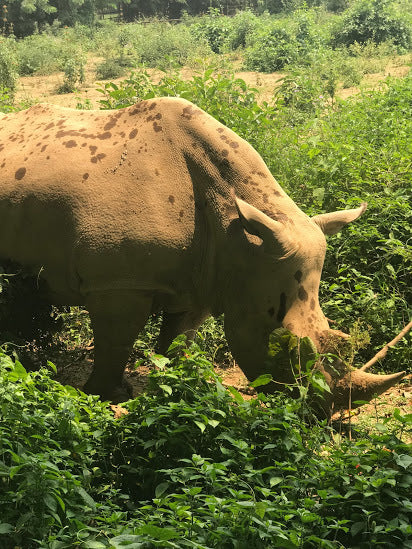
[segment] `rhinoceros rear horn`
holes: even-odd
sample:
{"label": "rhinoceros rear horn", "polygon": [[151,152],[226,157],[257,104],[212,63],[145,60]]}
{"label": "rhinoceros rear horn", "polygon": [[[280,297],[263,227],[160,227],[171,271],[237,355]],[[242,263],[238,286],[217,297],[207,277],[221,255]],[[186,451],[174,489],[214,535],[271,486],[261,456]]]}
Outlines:
{"label": "rhinoceros rear horn", "polygon": [[332,235],[338,233],[344,226],[360,217],[363,214],[367,207],[367,203],[363,202],[359,208],[352,209],[333,212],[314,216],[312,219],[321,229],[325,235]]}

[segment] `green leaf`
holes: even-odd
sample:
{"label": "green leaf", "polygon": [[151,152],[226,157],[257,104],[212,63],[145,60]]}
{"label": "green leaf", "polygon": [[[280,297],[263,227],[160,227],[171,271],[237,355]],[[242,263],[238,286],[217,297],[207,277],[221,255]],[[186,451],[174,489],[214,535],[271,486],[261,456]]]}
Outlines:
{"label": "green leaf", "polygon": [[194,423],[198,426],[202,433],[203,431],[204,433],[204,431],[206,427],[207,426],[203,423],[195,420]]}
{"label": "green leaf", "polygon": [[410,456],[406,454],[403,454],[399,455],[395,455],[395,462],[401,467],[405,469],[407,469],[412,463],[412,456]]}
{"label": "green leaf", "polygon": [[181,535],[175,530],[171,528],[163,528],[153,525],[148,524],[141,527],[139,530],[142,534],[148,535],[157,540],[165,541],[177,538]]}
{"label": "green leaf", "polygon": [[13,369],[9,374],[9,376],[8,376],[11,381],[15,381],[20,380],[18,379],[24,380],[27,378],[28,374],[24,367],[23,366],[19,361],[16,361]]}
{"label": "green leaf", "polygon": [[169,395],[171,395],[173,391],[172,392],[172,388],[169,385],[161,384],[159,386],[163,391]]}
{"label": "green leaf", "polygon": [[6,534],[11,532],[14,530],[13,526],[7,523],[0,523],[0,534]]}
{"label": "green leaf", "polygon": [[237,403],[240,404],[244,402],[244,399],[240,393],[234,387],[230,386],[227,389],[232,395]]}
{"label": "green leaf", "polygon": [[81,496],[83,500],[91,509],[95,509],[96,505],[95,501],[93,499],[81,486],[77,486],[76,489],[77,493]]}
{"label": "green leaf", "polygon": [[255,388],[261,386],[266,385],[272,381],[273,379],[272,375],[270,374],[264,374],[260,376],[251,383],[250,384],[251,387]]}
{"label": "green leaf", "polygon": [[166,492],[170,485],[171,484],[167,482],[163,482],[156,486],[155,493],[155,497],[158,498],[159,498]]}

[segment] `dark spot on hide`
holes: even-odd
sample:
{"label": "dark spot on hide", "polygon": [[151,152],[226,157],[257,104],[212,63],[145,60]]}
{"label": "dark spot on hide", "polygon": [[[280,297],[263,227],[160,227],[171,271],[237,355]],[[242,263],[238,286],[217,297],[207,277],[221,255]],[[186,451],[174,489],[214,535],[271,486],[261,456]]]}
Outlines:
{"label": "dark spot on hide", "polygon": [[150,105],[149,109],[150,111],[154,109],[156,106],[157,104],[158,103],[154,102]]}
{"label": "dark spot on hide", "polygon": [[195,108],[191,105],[189,105],[183,109],[182,116],[188,120],[191,120],[193,116],[200,113],[201,112],[200,110]]}
{"label": "dark spot on hide", "polygon": [[217,129],[218,134],[219,133],[223,133],[224,132],[224,128],[220,127],[218,128]]}
{"label": "dark spot on hide", "polygon": [[161,127],[155,120],[153,123],[153,128],[155,132],[159,132],[163,131],[162,125]]}
{"label": "dark spot on hide", "polygon": [[235,149],[239,148],[239,144],[238,143],[233,141],[234,142],[230,142],[230,147],[234,149]]}
{"label": "dark spot on hide", "polygon": [[268,312],[269,316],[273,317],[275,313],[274,307],[270,307],[272,308],[269,308],[267,312]]}
{"label": "dark spot on hide", "polygon": [[313,310],[314,310],[316,305],[315,300],[316,299],[312,298],[310,304],[310,309]]}
{"label": "dark spot on hide", "polygon": [[46,144],[42,146],[41,151],[42,152],[44,152],[48,146],[47,144]]}
{"label": "dark spot on hide", "polygon": [[222,152],[222,156],[227,157],[229,153],[230,152],[226,149],[223,149]]}
{"label": "dark spot on hide", "polygon": [[109,133],[108,131],[102,134],[98,134],[97,137],[99,140],[103,140],[111,138],[112,135],[110,131]]}
{"label": "dark spot on hide", "polygon": [[83,179],[84,181],[88,179],[89,177],[89,172],[88,174],[87,172],[83,174]]}
{"label": "dark spot on hide", "polygon": [[182,209],[179,213],[180,218],[182,218],[184,216],[184,212]]}
{"label": "dark spot on hide", "polygon": [[129,139],[134,139],[136,136],[138,132],[138,130],[137,129],[133,129],[129,134]]}
{"label": "dark spot on hide", "polygon": [[117,119],[113,117],[113,118],[108,121],[104,127],[104,130],[107,131],[113,128],[117,123]]}
{"label": "dark spot on hide", "polygon": [[97,155],[92,157],[91,160],[92,163],[96,163],[106,157],[106,154],[102,153],[100,153]]}
{"label": "dark spot on hide", "polygon": [[77,145],[76,141],[72,140],[67,141],[69,142],[64,143],[67,148],[72,148],[77,146]]}
{"label": "dark spot on hide", "polygon": [[307,301],[308,299],[308,294],[304,287],[302,286],[300,286],[298,290],[298,296],[301,301]]}
{"label": "dark spot on hide", "polygon": [[298,270],[294,275],[295,280],[300,284],[302,279],[302,271]]}
{"label": "dark spot on hide", "polygon": [[173,195],[169,195],[168,200],[170,204],[171,202],[172,206],[175,202],[175,197]]}
{"label": "dark spot on hide", "polygon": [[286,315],[286,300],[287,298],[284,292],[282,292],[280,296],[280,304],[279,309],[277,314],[277,318],[278,322],[282,322],[284,318]]}
{"label": "dark spot on hide", "polygon": [[16,180],[20,180],[23,179],[26,174],[26,168],[24,167],[20,167],[15,173],[15,178]]}
{"label": "dark spot on hide", "polygon": [[285,223],[289,221],[289,217],[285,214],[281,212],[278,211],[274,213],[271,216],[274,220],[284,224]]}
{"label": "dark spot on hide", "polygon": [[97,150],[97,146],[93,146],[91,145],[90,144],[89,149],[92,155],[96,155],[95,154]]}
{"label": "dark spot on hide", "polygon": [[48,124],[45,128],[45,130],[47,130],[52,128],[56,125],[54,124],[56,123],[52,122]]}

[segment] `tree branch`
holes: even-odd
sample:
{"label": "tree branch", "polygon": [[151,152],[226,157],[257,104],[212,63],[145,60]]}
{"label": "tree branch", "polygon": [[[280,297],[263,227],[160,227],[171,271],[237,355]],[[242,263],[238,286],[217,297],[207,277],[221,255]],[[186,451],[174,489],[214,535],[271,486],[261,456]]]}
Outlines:
{"label": "tree branch", "polygon": [[384,359],[389,349],[394,346],[411,330],[412,326],[412,321],[410,321],[394,339],[388,343],[370,360],[361,367],[359,370],[364,371],[370,368],[374,364],[378,361]]}

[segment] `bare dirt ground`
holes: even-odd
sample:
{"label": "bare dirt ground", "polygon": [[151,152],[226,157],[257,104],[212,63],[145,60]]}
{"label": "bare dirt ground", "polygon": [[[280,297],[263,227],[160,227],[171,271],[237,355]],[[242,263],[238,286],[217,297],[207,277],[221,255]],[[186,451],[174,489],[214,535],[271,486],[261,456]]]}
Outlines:
{"label": "bare dirt ground", "polygon": [[[106,82],[113,82],[118,83],[126,77],[104,81],[96,80],[95,69],[97,63],[102,60],[93,57],[88,63],[86,70],[86,80],[76,93],[59,94],[55,91],[63,81],[63,72],[45,76],[20,77],[16,98],[17,102],[24,101],[29,103],[36,102],[46,102],[67,107],[75,108],[79,102],[84,104],[88,100],[93,108],[99,108],[99,100],[103,99],[103,94],[97,90]],[[266,74],[253,71],[240,71],[235,73],[236,77],[243,79],[248,84],[258,90],[258,97],[260,101],[271,101],[275,90],[280,84],[285,74],[278,72]],[[386,77],[391,76],[404,77],[410,70],[407,59],[399,59],[390,61],[383,72],[367,74],[362,81],[362,87],[374,89],[379,86]],[[344,99],[359,92],[359,87],[344,88],[340,86],[336,95]],[[193,69],[183,68],[181,73],[184,78],[190,78],[195,73]],[[145,69],[155,80],[161,78],[161,72],[153,69]]]}
{"label": "bare dirt ground", "polygon": [[[102,81],[96,81],[94,69],[98,59],[94,59],[89,62],[86,72],[86,82],[77,93],[57,94],[56,90],[63,80],[63,74],[59,73],[47,76],[22,77],[19,81],[19,87],[16,100],[32,103],[37,102],[46,102],[63,106],[75,108],[78,102],[85,104],[87,99],[94,108],[99,108],[99,101],[104,96],[96,90],[102,85]],[[377,422],[377,418],[383,418],[391,416],[395,408],[399,408],[402,414],[412,414],[412,376],[408,376],[397,386],[392,388],[383,395],[369,404],[362,407],[355,413],[351,414],[351,422],[367,425]],[[91,370],[92,364],[91,353],[86,353],[87,357],[83,356],[75,360],[60,357],[56,362],[59,370],[59,381],[81,388],[86,381]],[[236,73],[237,77],[242,78],[248,84],[259,90],[259,101],[268,101],[272,99],[274,90],[278,87],[284,74],[280,73],[265,74],[261,73],[240,71]],[[225,384],[235,387],[247,398],[252,398],[254,393],[240,369],[235,365],[228,368],[215,367],[223,379]],[[386,66],[384,72],[366,75],[362,82],[362,86],[372,89],[378,87],[387,76],[405,76],[411,68],[407,65],[395,60]],[[140,394],[146,386],[149,372],[148,368],[140,368],[136,370],[130,365],[126,372],[126,377],[133,390],[133,396]],[[346,98],[359,92],[359,88],[352,87],[344,89],[340,88],[338,92],[339,97]],[[183,69],[182,74],[188,78],[193,75],[193,71],[189,69]],[[149,71],[155,79],[160,77],[159,71]],[[125,78],[121,78],[113,81],[118,82]],[[400,366],[400,370],[406,366]]]}

